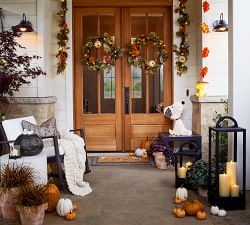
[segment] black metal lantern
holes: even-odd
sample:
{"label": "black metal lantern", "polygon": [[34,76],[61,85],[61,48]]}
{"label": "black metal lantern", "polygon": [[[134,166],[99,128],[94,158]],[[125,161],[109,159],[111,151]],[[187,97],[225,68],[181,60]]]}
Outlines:
{"label": "black metal lantern", "polygon": [[[208,196],[208,200],[212,205],[216,205],[222,208],[229,210],[241,210],[245,209],[246,187],[246,129],[239,127],[237,122],[234,118],[227,116],[220,118],[217,122],[215,127],[209,127],[209,169]],[[220,135],[222,132],[227,133],[233,133],[233,158],[231,162],[227,162],[227,167],[230,163],[235,165],[235,169],[234,173],[226,171],[227,173],[223,174],[219,174],[219,162],[220,140]],[[243,175],[242,184],[242,191],[239,191],[239,185],[236,184],[237,180],[237,173],[236,169],[237,161],[237,145],[238,133],[242,133],[242,141],[243,145],[242,154],[242,177]],[[216,184],[212,185],[212,131],[215,135],[215,183]],[[224,120],[231,120],[234,124],[231,126],[223,127],[222,125]],[[236,196],[233,191],[233,186],[238,187],[238,192]],[[234,176],[234,182],[231,181]],[[230,183],[226,180],[230,179]],[[229,178],[226,177],[229,176]]]}
{"label": "black metal lantern", "polygon": [[23,13],[23,18],[19,24],[15,26],[12,26],[12,30],[16,32],[32,32],[34,31],[32,27],[32,23],[31,22],[26,20],[26,15],[27,14]]}
{"label": "black metal lantern", "polygon": [[216,32],[224,32],[228,31],[228,25],[224,19],[223,18],[223,13],[220,14],[220,19],[215,21],[213,24],[213,30]]}
{"label": "black metal lantern", "polygon": [[[193,163],[198,160],[201,159],[201,150],[195,142],[191,141],[190,141],[182,144],[179,149],[175,153],[174,151],[175,159],[175,184],[176,188],[182,186],[183,186],[187,187],[186,180],[186,173],[189,168],[192,164]],[[188,158],[189,161],[185,163],[185,167],[184,164],[184,158]],[[188,148],[183,148],[186,146],[188,146]],[[191,163],[190,161],[191,159]]]}

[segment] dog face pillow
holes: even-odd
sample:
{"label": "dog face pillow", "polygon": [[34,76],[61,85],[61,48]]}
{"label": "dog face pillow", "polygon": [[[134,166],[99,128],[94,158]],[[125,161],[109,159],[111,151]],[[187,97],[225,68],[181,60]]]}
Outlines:
{"label": "dog face pillow", "polygon": [[164,115],[169,118],[169,119],[174,120],[174,125],[173,129],[169,129],[169,133],[172,135],[183,136],[188,136],[192,135],[192,131],[185,128],[185,126],[182,121],[181,118],[181,117],[184,107],[185,102],[183,101],[181,102],[177,102],[170,106],[165,107],[164,111]]}

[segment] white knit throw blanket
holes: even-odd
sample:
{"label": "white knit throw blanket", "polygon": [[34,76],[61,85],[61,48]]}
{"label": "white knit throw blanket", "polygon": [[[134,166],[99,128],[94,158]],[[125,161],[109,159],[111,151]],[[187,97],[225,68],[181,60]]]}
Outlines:
{"label": "white knit throw blanket", "polygon": [[63,148],[65,155],[64,154],[64,159],[65,175],[69,190],[71,192],[75,195],[79,196],[83,196],[87,195],[92,192],[92,190],[88,182],[83,182],[83,177],[85,170],[86,153],[84,148],[85,144],[83,139],[77,135],[76,135],[69,132],[62,134],[60,139],[59,140],[59,145]]}

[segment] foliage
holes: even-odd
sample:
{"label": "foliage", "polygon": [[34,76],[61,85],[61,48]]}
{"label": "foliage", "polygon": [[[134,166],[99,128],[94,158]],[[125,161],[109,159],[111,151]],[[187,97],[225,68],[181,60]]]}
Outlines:
{"label": "foliage", "polygon": [[[208,162],[202,159],[201,159],[192,164],[192,165],[188,171],[187,172],[186,182],[191,186],[191,187],[196,188],[199,186],[206,187],[208,186],[208,178],[209,166]],[[214,185],[215,181],[216,171],[215,164],[216,163],[212,162],[211,167],[211,175],[212,185]],[[220,163],[219,166],[219,173],[223,173],[225,170],[225,164]]]}
{"label": "foliage", "polygon": [[6,96],[13,96],[15,90],[17,92],[22,84],[30,84],[29,78],[33,79],[40,75],[46,75],[39,66],[31,67],[31,62],[40,58],[40,57],[35,55],[31,56],[23,55],[19,55],[15,52],[19,49],[25,49],[24,47],[17,43],[15,39],[21,36],[21,33],[16,33],[12,31],[4,31],[0,33],[0,103],[7,102]]}
{"label": "foliage", "polygon": [[29,185],[33,183],[34,175],[34,170],[30,167],[26,165],[18,165],[10,163],[8,163],[1,168],[0,175],[1,181],[0,185],[3,189],[5,191],[15,187],[19,187]]}
{"label": "foliage", "polygon": [[177,22],[179,25],[179,31],[176,32],[176,36],[179,37],[181,37],[181,41],[179,47],[176,45],[173,46],[173,52],[175,52],[176,56],[176,63],[177,75],[181,76],[183,72],[186,72],[188,68],[186,64],[189,54],[189,45],[186,39],[187,35],[187,31],[186,27],[190,24],[189,15],[189,14],[185,12],[186,8],[185,5],[186,1],[182,0],[183,1],[179,1],[179,8],[178,6],[175,10],[175,13],[179,13],[179,18],[178,16]]}
{"label": "foliage", "polygon": [[[128,46],[128,62],[129,64],[142,69],[146,69],[147,72],[149,72],[153,73],[153,71],[158,71],[160,67],[167,59],[168,55],[165,44],[164,43],[154,32],[152,32],[147,35],[142,34],[142,35],[132,39],[131,43]],[[142,54],[142,50],[143,46],[148,45],[153,44],[157,49],[157,59],[149,60],[143,57]]]}
{"label": "foliage", "polygon": [[[106,69],[110,70],[113,65],[114,67],[116,59],[123,56],[124,49],[120,47],[116,47],[115,44],[114,40],[114,36],[110,36],[109,33],[104,33],[103,36],[92,37],[88,37],[88,38],[84,47],[83,52],[83,57],[82,61],[84,65],[87,65],[89,70],[94,71],[102,71]],[[104,60],[102,61],[98,61],[98,57],[99,56],[95,57],[91,55],[91,51],[94,47],[94,49],[99,49],[102,45],[104,50],[104,52],[109,55],[103,56]]]}
{"label": "foliage", "polygon": [[[222,132],[220,132],[219,141],[219,162],[223,163],[227,162],[228,156],[228,133]],[[215,122],[215,123],[224,115],[219,114],[216,110],[215,112],[215,116],[213,118],[213,122]],[[228,114],[228,100],[224,100],[223,102],[224,106],[224,110],[226,115]],[[226,127],[228,126],[228,122],[227,120],[223,120],[221,124],[222,127]],[[214,143],[215,141],[215,133],[212,133],[212,139]]]}
{"label": "foliage", "polygon": [[68,26],[66,22],[66,13],[68,9],[67,8],[67,0],[61,0],[61,8],[59,12],[58,11],[59,20],[58,27],[59,25],[60,29],[57,35],[58,43],[57,41],[58,47],[58,51],[56,55],[57,59],[58,59],[57,66],[57,74],[60,74],[66,70],[67,64],[67,56],[68,58],[67,50],[69,47],[67,46],[69,29],[68,30]]}
{"label": "foliage", "polygon": [[46,191],[44,187],[40,185],[27,185],[20,187],[20,191],[18,196],[17,205],[26,206],[28,207],[33,206],[38,206],[47,202],[47,196]]}

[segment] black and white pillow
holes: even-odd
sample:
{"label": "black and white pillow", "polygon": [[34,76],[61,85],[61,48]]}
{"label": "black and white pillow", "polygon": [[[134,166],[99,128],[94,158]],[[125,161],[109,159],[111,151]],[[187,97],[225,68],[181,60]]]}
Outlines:
{"label": "black and white pillow", "polygon": [[[56,119],[53,117],[43,123],[39,126],[37,125],[24,120],[22,121],[22,125],[23,129],[26,129],[27,131],[31,131],[35,134],[39,135],[40,137],[44,137],[53,136],[57,135],[56,123]],[[52,145],[53,143],[54,142],[50,139],[43,139],[44,145]]]}

